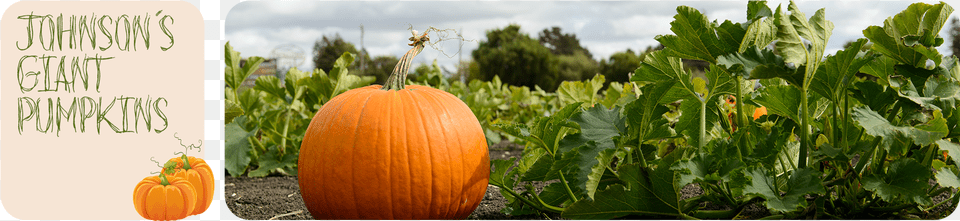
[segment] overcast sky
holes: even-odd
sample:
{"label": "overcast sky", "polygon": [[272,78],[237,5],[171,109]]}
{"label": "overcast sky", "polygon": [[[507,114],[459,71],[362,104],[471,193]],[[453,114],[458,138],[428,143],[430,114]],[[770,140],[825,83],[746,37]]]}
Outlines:
{"label": "overcast sky", "polygon": [[[361,39],[360,25],[364,26],[363,44],[372,57],[379,55],[401,56],[409,49],[410,25],[421,32],[429,27],[460,30],[466,40],[462,46],[462,59],[469,60],[472,52],[485,37],[487,30],[500,29],[512,23],[521,25],[521,31],[535,39],[543,29],[558,26],[566,33],[574,33],[597,60],[609,58],[611,54],[629,49],[639,51],[659,43],[653,37],[664,34],[671,34],[670,25],[678,5],[687,5],[698,9],[712,20],[740,22],[746,21],[746,1],[680,1],[608,2],[525,2],[491,1],[477,2],[368,1],[304,2],[280,1],[248,1],[237,4],[229,13],[225,25],[225,37],[242,56],[258,56],[269,57],[271,51],[281,45],[295,45],[305,52],[305,61],[298,68],[312,71],[312,47],[315,41],[325,35],[330,36],[338,34],[359,48]],[[800,1],[796,4],[809,18],[818,9],[825,8],[826,16],[835,26],[827,48],[829,55],[840,49],[844,43],[862,37],[862,30],[871,25],[882,26],[883,20],[900,12],[915,1]],[[416,58],[415,63],[428,63],[436,59],[439,64],[452,70],[458,58],[459,40],[448,40],[439,45],[439,50],[427,48]],[[767,3],[774,11],[778,4],[787,5],[787,1],[771,1]],[[939,50],[943,54],[951,54],[948,49],[950,38]],[[949,21],[939,35],[946,37]],[[431,40],[437,40],[437,35],[431,34]],[[937,1],[923,0],[929,4]]]}

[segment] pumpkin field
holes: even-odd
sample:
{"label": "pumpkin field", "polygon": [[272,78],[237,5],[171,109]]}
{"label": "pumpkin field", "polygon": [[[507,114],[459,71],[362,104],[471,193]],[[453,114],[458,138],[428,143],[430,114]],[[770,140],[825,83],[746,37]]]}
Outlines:
{"label": "pumpkin field", "polygon": [[[383,85],[373,84],[375,77],[350,74],[356,54],[343,53],[329,71],[290,69],[283,77],[260,76],[252,87],[241,86],[265,58],[245,57],[225,44],[225,197],[229,209],[244,219],[942,219],[952,214],[960,200],[960,108],[960,60],[936,50],[946,41],[939,34],[953,9],[949,4],[916,3],[862,31],[864,37],[829,55],[825,48],[835,28],[823,8],[808,16],[792,3],[772,7],[762,1],[750,1],[745,11],[747,22],[715,21],[691,6],[677,6],[670,34],[655,37],[664,47],[647,55],[626,81],[608,83],[602,74],[583,81],[561,81],[555,91],[506,84],[499,79],[462,81],[445,78],[436,62],[415,76],[407,76],[413,58],[424,49],[435,29],[412,33],[412,38],[396,40],[411,46]],[[707,63],[705,71],[695,73],[683,64],[692,61]]]}

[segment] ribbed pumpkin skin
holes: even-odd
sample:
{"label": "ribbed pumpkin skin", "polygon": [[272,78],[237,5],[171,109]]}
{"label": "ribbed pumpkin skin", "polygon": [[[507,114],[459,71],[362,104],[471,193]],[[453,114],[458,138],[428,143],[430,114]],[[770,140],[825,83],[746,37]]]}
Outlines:
{"label": "ribbed pumpkin skin", "polygon": [[151,176],[143,179],[135,188],[133,196],[134,205],[138,213],[144,218],[152,220],[176,220],[185,218],[193,211],[196,203],[197,193],[188,181],[180,178],[172,178],[167,182],[171,185],[161,185],[161,179],[157,176]]}
{"label": "ribbed pumpkin skin", "polygon": [[207,210],[212,202],[214,190],[214,179],[211,168],[206,164],[204,160],[196,157],[188,156],[188,161],[190,165],[191,169],[183,170],[183,161],[181,157],[174,157],[169,160],[177,163],[175,172],[167,177],[178,177],[189,181],[195,189],[197,193],[197,203],[195,208],[190,215],[200,214]]}
{"label": "ribbed pumpkin skin", "polygon": [[483,131],[478,121],[469,108],[455,96],[443,91],[424,86],[410,85],[401,90],[384,91],[379,84],[348,91],[332,99],[319,110],[309,125],[299,153],[298,178],[302,196],[312,216],[318,219],[464,219],[478,206],[485,193],[489,177],[489,155]]}

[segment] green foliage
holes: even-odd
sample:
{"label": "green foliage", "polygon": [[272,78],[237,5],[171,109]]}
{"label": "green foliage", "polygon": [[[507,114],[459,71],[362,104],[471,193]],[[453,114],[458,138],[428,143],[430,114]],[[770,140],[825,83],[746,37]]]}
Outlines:
{"label": "green foliage", "polygon": [[[624,217],[650,219],[864,219],[942,218],[949,214],[932,210],[958,199],[960,151],[960,112],[957,107],[960,90],[960,64],[955,57],[941,57],[934,46],[941,42],[935,32],[952,9],[944,3],[933,5],[917,3],[886,21],[881,33],[897,36],[886,39],[869,36],[851,43],[833,55],[822,55],[833,28],[823,8],[807,18],[794,3],[771,10],[764,1],[747,4],[747,23],[712,22],[696,9],[680,5],[670,29],[675,33],[656,37],[667,48],[645,55],[627,84],[613,83],[598,98],[595,81],[563,82],[557,92],[564,109],[551,116],[538,118],[532,123],[500,124],[499,129],[526,142],[524,153],[514,170],[493,170],[491,183],[511,202],[504,211],[512,215],[548,212],[570,219],[611,219]],[[708,63],[702,77],[697,77],[686,70],[686,58]],[[704,194],[680,200],[679,188],[692,184],[699,186]],[[745,209],[758,203],[771,213],[766,217],[743,217]],[[537,191],[527,182],[550,181],[549,187]],[[935,65],[916,65],[916,58],[935,60]],[[751,115],[756,106],[765,106],[766,114]],[[712,211],[700,205],[712,204],[726,209]],[[497,161],[495,165],[509,166],[510,161]]]}
{"label": "green foliage", "polygon": [[597,93],[603,86],[605,80],[603,75],[596,75],[591,79],[583,82],[577,81],[566,81],[562,82],[557,92],[558,97],[561,105],[568,105],[574,103],[580,103],[586,107],[593,106],[600,100]]}
{"label": "green foliage", "polygon": [[328,73],[316,68],[313,72],[304,72],[291,68],[283,81],[274,76],[262,76],[256,79],[254,87],[241,92],[233,86],[237,85],[259,67],[258,57],[250,58],[244,67],[239,67],[239,52],[234,51],[227,43],[225,50],[228,59],[224,74],[235,81],[225,88],[225,94],[229,121],[226,126],[226,141],[227,171],[233,176],[241,176],[245,174],[254,177],[261,177],[273,174],[295,175],[299,148],[308,124],[320,106],[339,94],[351,89],[368,85],[374,81],[373,77],[364,77],[348,74],[349,65],[355,60],[352,54],[346,52],[333,62],[333,66]]}

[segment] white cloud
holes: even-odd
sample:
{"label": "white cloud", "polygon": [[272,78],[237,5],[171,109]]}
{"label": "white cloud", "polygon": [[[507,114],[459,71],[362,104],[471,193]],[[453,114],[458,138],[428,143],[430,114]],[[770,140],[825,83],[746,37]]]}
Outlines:
{"label": "white cloud", "polygon": [[[339,34],[347,41],[360,47],[360,24],[365,25],[364,46],[371,55],[393,55],[399,57],[408,50],[409,24],[421,31],[430,26],[458,30],[466,38],[473,41],[464,42],[461,53],[464,59],[471,59],[471,53],[485,37],[487,31],[502,28],[510,24],[521,24],[521,31],[533,38],[543,29],[558,26],[566,33],[574,33],[593,54],[595,59],[605,59],[614,53],[631,49],[638,52],[649,46],[658,45],[654,38],[658,34],[671,34],[670,27],[678,5],[688,5],[701,11],[711,20],[743,22],[745,18],[746,1],[725,2],[703,1],[677,2],[665,1],[621,2],[437,2],[321,2],[251,1],[238,4],[228,15],[225,27],[226,39],[245,56],[267,56],[274,47],[285,44],[295,44],[311,54],[314,41],[324,36]],[[797,6],[809,17],[821,8],[825,8],[826,17],[836,25],[828,46],[828,52],[839,50],[845,42],[863,37],[862,30],[870,25],[882,25],[883,20],[903,10],[913,2],[905,1],[840,1],[797,1]],[[415,62],[431,62],[436,58],[441,65],[453,66],[458,58],[459,41],[445,41],[440,49],[454,58],[446,56],[434,49],[425,49]],[[773,10],[780,3],[786,10],[787,0],[776,0],[767,3]],[[939,49],[947,54],[947,43]],[[940,35],[945,36],[948,29],[944,28]],[[305,66],[312,67],[312,63],[306,62]],[[932,0],[922,2],[937,3]]]}

